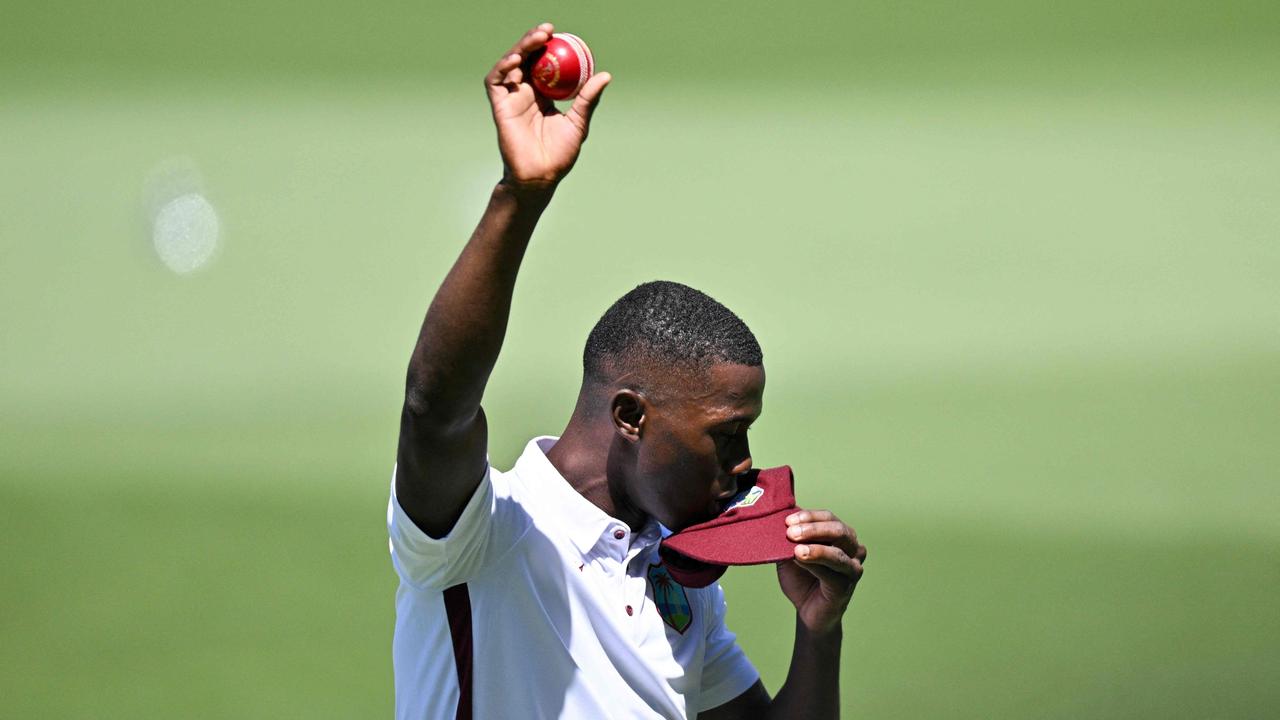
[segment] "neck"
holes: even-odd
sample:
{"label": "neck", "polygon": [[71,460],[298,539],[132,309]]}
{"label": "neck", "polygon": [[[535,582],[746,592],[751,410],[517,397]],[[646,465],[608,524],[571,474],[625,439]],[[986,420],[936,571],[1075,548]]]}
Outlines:
{"label": "neck", "polygon": [[609,515],[627,524],[635,532],[645,523],[646,515],[630,504],[621,487],[620,478],[610,478],[609,469],[610,448],[614,440],[612,423],[588,421],[575,412],[556,444],[547,453],[547,457],[552,465],[578,493]]}

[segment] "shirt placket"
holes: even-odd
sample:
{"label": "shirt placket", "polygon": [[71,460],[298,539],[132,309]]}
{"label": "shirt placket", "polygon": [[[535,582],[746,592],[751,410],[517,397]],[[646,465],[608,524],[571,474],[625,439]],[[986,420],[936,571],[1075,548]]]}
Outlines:
{"label": "shirt placket", "polygon": [[649,564],[653,542],[657,539],[637,538],[637,543],[628,551],[627,562],[628,571],[624,591],[625,602],[631,613],[630,618],[634,621],[630,625],[633,636],[639,645],[647,636],[644,615],[650,600],[647,593]]}
{"label": "shirt placket", "polygon": [[[625,618],[628,604],[626,591],[628,547],[629,534],[622,526],[610,525],[604,530],[597,544],[586,560],[592,566],[598,568],[597,584],[606,602],[610,613],[619,613]],[[635,612],[634,605],[631,613]]]}
{"label": "shirt placket", "polygon": [[632,533],[625,525],[614,523],[605,527],[594,549],[585,559],[589,565],[598,569],[594,579],[607,604],[608,611],[618,619],[621,627],[626,627],[634,642],[641,645],[647,636],[643,614],[648,605],[648,566],[653,547],[659,538],[655,529],[647,528],[638,533]]}

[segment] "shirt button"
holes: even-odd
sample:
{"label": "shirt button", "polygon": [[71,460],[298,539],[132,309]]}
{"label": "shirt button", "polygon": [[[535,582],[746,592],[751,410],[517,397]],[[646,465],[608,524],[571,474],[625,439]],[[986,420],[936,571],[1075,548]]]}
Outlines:
{"label": "shirt button", "polygon": [[623,529],[620,528],[615,530],[613,534],[614,538],[620,540],[624,538],[626,534]]}
{"label": "shirt button", "polygon": [[633,608],[630,604],[625,607],[626,612],[628,616],[632,616],[634,611],[633,612]]}

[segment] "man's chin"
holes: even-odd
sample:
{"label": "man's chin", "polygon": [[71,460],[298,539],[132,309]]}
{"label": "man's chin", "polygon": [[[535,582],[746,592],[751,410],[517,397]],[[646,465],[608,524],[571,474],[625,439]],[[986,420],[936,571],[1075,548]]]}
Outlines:
{"label": "man's chin", "polygon": [[665,527],[674,533],[679,532],[689,527],[701,524],[717,517],[719,513],[708,513],[700,515],[682,519],[675,521],[670,525],[663,523]]}
{"label": "man's chin", "polygon": [[677,533],[694,523],[684,521],[677,521],[673,520],[669,522],[660,520],[661,525],[672,533]]}

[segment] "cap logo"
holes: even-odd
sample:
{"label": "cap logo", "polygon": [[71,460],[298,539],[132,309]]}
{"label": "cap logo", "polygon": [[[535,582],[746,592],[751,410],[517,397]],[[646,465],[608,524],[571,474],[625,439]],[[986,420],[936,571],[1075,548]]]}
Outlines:
{"label": "cap logo", "polygon": [[655,605],[664,622],[673,629],[682,634],[688,629],[692,620],[692,611],[684,587],[675,581],[664,565],[649,565],[648,576]]}
{"label": "cap logo", "polygon": [[736,509],[742,507],[749,507],[755,504],[764,494],[764,488],[758,486],[754,486],[737,497],[729,506],[725,511]]}

